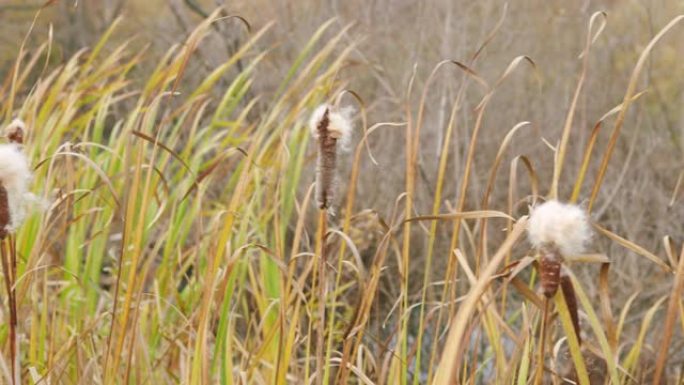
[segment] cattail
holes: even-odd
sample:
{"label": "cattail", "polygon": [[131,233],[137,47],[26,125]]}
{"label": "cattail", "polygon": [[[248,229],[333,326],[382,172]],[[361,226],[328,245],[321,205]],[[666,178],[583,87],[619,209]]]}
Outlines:
{"label": "cattail", "polygon": [[[316,344],[316,362],[319,370],[323,369],[325,353],[325,335],[326,299],[328,291],[327,280],[327,249],[325,240],[327,232],[327,215],[331,210],[334,194],[336,171],[336,165],[338,146],[344,148],[349,139],[352,128],[350,120],[351,110],[347,109],[340,110],[329,105],[325,104],[318,107],[312,115],[309,123],[312,136],[317,139],[319,144],[317,161],[316,180],[316,198],[319,209],[319,226],[317,234],[317,250],[320,257],[318,264],[318,280],[319,296],[318,311],[319,315],[318,328],[318,334]],[[316,384],[323,384],[327,375],[326,371],[321,371],[316,378]]]}
{"label": "cattail", "polygon": [[27,190],[32,177],[28,161],[22,150],[22,145],[26,128],[24,123],[17,119],[5,128],[5,133],[10,143],[6,144],[0,144],[0,234],[2,239],[21,225],[25,217],[28,204],[36,201],[36,197]]}
{"label": "cattail", "polygon": [[561,267],[564,256],[570,256],[581,254],[591,237],[591,231],[587,215],[582,209],[575,205],[561,203],[552,199],[538,206],[533,209],[528,225],[528,236],[531,243],[540,252],[540,279],[543,293],[547,298],[554,297],[560,283],[561,275]]}
{"label": "cattail", "polygon": [[309,123],[312,135],[318,140],[319,148],[317,161],[316,180],[316,196],[319,209],[330,209],[334,198],[334,194],[336,173],[336,163],[338,147],[344,148],[349,139],[352,128],[350,117],[352,111],[348,109],[337,110],[329,105],[325,104],[318,107],[312,115]]}
{"label": "cattail", "polygon": [[[27,202],[37,200],[28,190],[28,186],[32,177],[28,161],[22,150],[26,128],[23,121],[16,119],[5,128],[5,135],[10,143],[0,145],[0,238],[4,243],[7,235],[11,233],[22,223],[25,216]],[[3,272],[5,277],[10,313],[9,331],[10,357],[12,361],[12,376],[14,385],[21,383],[20,355],[17,337],[17,304],[15,287],[17,274],[16,253],[13,247],[10,247],[10,253],[6,254],[5,245],[2,245],[2,260]]]}

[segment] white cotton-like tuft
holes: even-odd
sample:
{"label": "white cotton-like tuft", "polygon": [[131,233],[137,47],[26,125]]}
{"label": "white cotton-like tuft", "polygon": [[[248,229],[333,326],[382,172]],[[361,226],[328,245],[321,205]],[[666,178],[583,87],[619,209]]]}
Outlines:
{"label": "white cotton-like tuft", "polygon": [[351,137],[351,133],[353,129],[352,118],[354,111],[354,107],[335,108],[328,104],[322,104],[314,110],[309,121],[309,128],[313,137],[318,138],[319,134],[318,130],[327,110],[329,120],[327,128],[330,137],[335,138],[343,149],[348,145]]}
{"label": "white cotton-like tuft", "polygon": [[583,253],[587,244],[591,238],[591,229],[588,217],[585,211],[578,206],[570,204],[561,203],[555,200],[551,200],[537,206],[532,210],[528,224],[528,236],[530,241],[534,247],[538,248],[545,244],[553,244],[558,248],[562,255],[567,256],[577,255]]}
{"label": "white cotton-like tuft", "polygon": [[7,193],[8,204],[10,219],[7,230],[11,233],[22,224],[26,214],[27,206],[37,201],[36,197],[28,191],[28,187],[31,180],[32,176],[28,161],[20,146],[14,143],[8,144],[0,144],[0,182],[5,189]]}
{"label": "white cotton-like tuft", "polygon": [[331,107],[327,104],[322,104],[316,108],[310,118],[309,123],[309,127],[311,134],[314,138],[318,138],[318,127],[323,119],[326,112]]}
{"label": "white cotton-like tuft", "polygon": [[337,111],[331,112],[329,116],[330,121],[329,130],[331,137],[336,138],[343,148],[347,146],[350,140],[353,128],[352,121],[352,116],[355,110],[351,107],[346,107]]}

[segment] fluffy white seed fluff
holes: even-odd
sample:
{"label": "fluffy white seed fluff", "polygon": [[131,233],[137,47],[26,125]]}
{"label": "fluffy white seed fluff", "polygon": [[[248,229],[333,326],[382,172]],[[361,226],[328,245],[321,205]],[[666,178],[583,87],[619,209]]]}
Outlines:
{"label": "fluffy white seed fluff", "polygon": [[591,236],[591,229],[588,217],[585,211],[578,206],[570,204],[561,203],[555,200],[551,200],[539,205],[532,210],[528,224],[528,236],[530,241],[533,246],[538,248],[547,243],[552,243],[558,247],[562,255],[569,256],[577,255],[583,253],[587,244],[590,240]]}
{"label": "fluffy white seed fluff", "polygon": [[13,143],[7,144],[0,144],[0,181],[6,190],[7,194],[10,217],[10,222],[7,229],[10,233],[19,227],[25,218],[27,207],[38,199],[28,191],[29,184],[32,178],[31,172],[27,158],[22,151],[20,146]]}
{"label": "fluffy white seed fluff", "polygon": [[328,104],[322,104],[314,110],[309,122],[309,126],[311,133],[314,138],[318,138],[318,126],[322,120],[326,110],[329,110],[328,116],[329,120],[328,133],[329,131],[330,136],[338,140],[338,144],[343,148],[347,146],[351,137],[351,133],[353,129],[352,118],[354,111],[353,107],[346,107],[337,109]]}
{"label": "fluffy white seed fluff", "polygon": [[326,111],[331,107],[327,104],[322,104],[316,108],[313,113],[309,119],[309,129],[311,132],[311,136],[318,139],[318,126],[323,118],[323,114],[324,116]]}
{"label": "fluffy white seed fluff", "polygon": [[332,137],[336,138],[343,148],[347,146],[351,137],[352,129],[353,131],[352,116],[355,110],[351,107],[345,107],[333,112],[330,115],[330,123],[329,130]]}
{"label": "fluffy white seed fluff", "polygon": [[327,104],[322,104],[315,109],[310,118],[309,123],[309,127],[311,134],[314,138],[318,138],[318,126],[323,119],[325,112],[331,107]]}

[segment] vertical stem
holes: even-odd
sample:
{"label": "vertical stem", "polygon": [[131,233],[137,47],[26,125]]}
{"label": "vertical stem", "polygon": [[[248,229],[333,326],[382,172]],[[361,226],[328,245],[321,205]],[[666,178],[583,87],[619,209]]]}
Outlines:
{"label": "vertical stem", "polygon": [[8,303],[10,320],[9,325],[9,339],[12,382],[15,385],[20,384],[20,369],[18,353],[18,347],[16,335],[17,317],[17,311],[14,285],[16,272],[16,259],[8,249],[8,242],[7,238],[3,238],[0,242],[0,250],[2,262],[2,267],[5,278],[5,285],[8,296]]}
{"label": "vertical stem", "polygon": [[542,318],[542,322],[540,334],[540,339],[538,357],[538,364],[536,370],[535,380],[534,385],[540,385],[542,384],[544,369],[545,349],[547,328],[548,320],[549,302],[549,298],[544,297],[544,306]]}
{"label": "vertical stem", "polygon": [[16,291],[17,269],[16,252],[15,237],[10,235],[10,237],[4,242],[9,246],[10,250],[9,254],[11,261],[10,267],[11,273],[11,309],[10,309],[13,349],[14,383],[17,385],[21,384],[21,373],[19,349],[19,343],[17,337],[17,323],[18,316],[17,312]]}
{"label": "vertical stem", "polygon": [[14,385],[20,384],[20,368],[18,354],[18,347],[16,335],[17,315],[16,299],[15,295],[16,269],[16,254],[15,249],[12,245],[13,237],[8,238],[7,226],[10,224],[11,218],[8,201],[8,193],[2,183],[0,183],[0,254],[6,289],[8,296],[8,302],[10,318],[9,327],[10,358],[12,362],[11,367],[12,381]]}
{"label": "vertical stem", "polygon": [[327,292],[327,283],[326,270],[327,261],[325,241],[327,230],[327,210],[323,208],[319,210],[319,222],[317,238],[317,253],[319,257],[318,266],[318,272],[319,276],[318,283],[319,292],[318,305],[319,318],[318,323],[317,343],[316,354],[317,354],[316,383],[320,385],[324,384],[324,372],[328,373],[324,362],[325,352],[325,312]]}
{"label": "vertical stem", "polygon": [[669,348],[674,331],[679,305],[680,307],[681,294],[684,290],[684,246],[680,255],[674,283],[668,304],[666,316],[663,327],[663,335],[660,344],[656,367],[653,377],[653,385],[659,385],[664,374],[666,365],[668,360]]}

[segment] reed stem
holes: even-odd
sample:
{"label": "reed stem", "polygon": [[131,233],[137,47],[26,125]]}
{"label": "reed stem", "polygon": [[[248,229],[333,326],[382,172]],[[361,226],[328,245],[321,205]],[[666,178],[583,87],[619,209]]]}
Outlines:
{"label": "reed stem", "polygon": [[317,253],[319,257],[318,264],[318,287],[319,291],[318,306],[319,317],[316,350],[317,370],[316,383],[320,385],[324,383],[324,372],[327,373],[324,363],[325,351],[325,326],[327,287],[327,252],[325,243],[327,230],[327,210],[323,208],[319,210],[319,223],[317,237]]}

